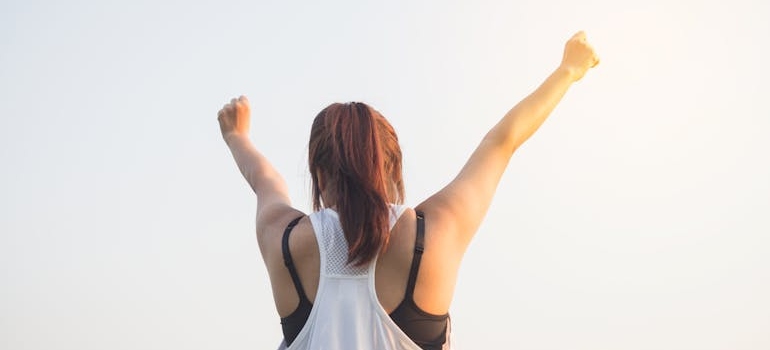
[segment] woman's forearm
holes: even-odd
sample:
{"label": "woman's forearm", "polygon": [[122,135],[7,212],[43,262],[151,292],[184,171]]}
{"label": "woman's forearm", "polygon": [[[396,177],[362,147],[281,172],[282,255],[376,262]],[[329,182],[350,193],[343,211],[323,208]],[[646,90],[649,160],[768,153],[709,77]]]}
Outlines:
{"label": "woman's forearm", "polygon": [[537,89],[516,105],[487,133],[485,139],[499,145],[512,154],[515,150],[531,136],[542,124],[562,98],[574,80],[573,72],[566,68],[561,66],[554,71],[549,76]]}
{"label": "woman's forearm", "polygon": [[[234,134],[226,136],[225,140],[241,173],[258,197],[262,195],[261,191],[266,188],[271,188],[277,186],[285,189],[286,185],[283,179],[270,163],[265,156],[260,153],[254,146],[250,139],[243,135]],[[269,182],[272,186],[264,186]]]}

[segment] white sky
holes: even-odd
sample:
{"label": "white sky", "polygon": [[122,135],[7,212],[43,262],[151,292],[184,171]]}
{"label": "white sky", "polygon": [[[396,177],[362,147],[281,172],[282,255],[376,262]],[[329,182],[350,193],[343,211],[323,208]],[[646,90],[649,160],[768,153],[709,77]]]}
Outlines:
{"label": "white sky", "polygon": [[306,145],[312,117],[330,102],[356,100],[370,103],[393,122],[404,149],[408,204],[414,205],[449,182],[489,127],[544,79],[559,62],[564,41],[583,28],[603,60],[599,67],[577,83],[538,133],[513,158],[485,222],[466,255],[451,313],[457,344],[465,349],[769,349],[770,345],[770,143],[768,3],[760,1],[388,1],[267,2],[263,1],[0,1],[0,349],[272,349],[281,341],[280,327],[254,237],[254,199],[220,138],[215,112],[233,95],[247,94],[253,105],[252,138],[288,180],[296,206],[309,209]]}

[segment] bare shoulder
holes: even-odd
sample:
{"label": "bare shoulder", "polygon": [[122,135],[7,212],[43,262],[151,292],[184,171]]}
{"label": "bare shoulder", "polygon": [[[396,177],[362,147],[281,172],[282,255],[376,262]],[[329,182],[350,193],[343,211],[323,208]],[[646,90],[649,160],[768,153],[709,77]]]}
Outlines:
{"label": "bare shoulder", "polygon": [[309,226],[310,222],[305,214],[301,211],[287,205],[277,203],[272,205],[258,208],[256,227],[258,244],[262,255],[267,263],[276,253],[280,253],[280,246],[284,231],[294,219],[305,216],[296,226]]}
{"label": "bare shoulder", "polygon": [[[454,201],[446,195],[446,191],[442,191],[432,196],[417,206],[415,210],[423,213],[425,218],[426,232],[428,237],[436,243],[440,242],[443,248],[448,248],[452,245],[462,245],[462,242],[458,239],[463,228],[462,224],[463,218],[463,214]],[[453,249],[463,248],[459,246]]]}
{"label": "bare shoulder", "polygon": [[[310,218],[302,212],[297,210],[288,212],[263,226],[259,242],[260,251],[270,278],[270,282],[277,311],[281,317],[286,317],[296,309],[299,298],[295,291],[295,286],[292,278],[284,262],[283,245],[284,232],[291,226],[291,233],[288,240],[288,246],[291,258],[302,284],[304,290],[311,302],[314,300],[318,285],[320,260],[318,246]],[[296,220],[296,224],[289,226]]]}
{"label": "bare shoulder", "polygon": [[460,243],[458,239],[458,226],[451,206],[438,205],[440,196],[434,196],[431,200],[427,200],[414,209],[418,212],[422,212],[425,226],[425,237],[423,254],[413,299],[422,310],[435,315],[441,315],[448,312],[452,299],[457,278],[457,274],[466,246]]}
{"label": "bare shoulder", "polygon": [[415,209],[407,208],[401,215],[396,222],[391,231],[391,235],[388,242],[388,247],[381,259],[394,261],[395,257],[405,260],[404,257],[409,257],[409,262],[411,262],[411,253],[414,244],[416,221],[416,216]]}

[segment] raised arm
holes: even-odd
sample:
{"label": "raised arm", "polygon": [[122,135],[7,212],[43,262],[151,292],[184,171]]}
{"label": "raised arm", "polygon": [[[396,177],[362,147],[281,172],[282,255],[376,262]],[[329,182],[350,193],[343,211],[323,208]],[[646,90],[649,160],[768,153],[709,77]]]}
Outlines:
{"label": "raised arm", "polygon": [[244,95],[236,99],[234,98],[219,111],[218,119],[222,135],[231,152],[240,171],[257,196],[257,232],[259,236],[262,228],[267,225],[280,222],[288,215],[297,211],[292,208],[285,181],[263,154],[257,151],[249,137],[250,117],[250,104]]}
{"label": "raised arm", "polygon": [[588,69],[598,64],[598,59],[592,48],[587,42],[583,32],[578,32],[566,44],[561,64],[556,68],[536,90],[516,105],[488,132],[455,179],[447,186],[417,207],[426,212],[426,217],[432,217],[435,224],[440,226],[441,231],[455,238],[460,251],[464,251],[477,229],[486,213],[500,179],[514,151],[535,132],[559,102],[572,83],[581,79]]}

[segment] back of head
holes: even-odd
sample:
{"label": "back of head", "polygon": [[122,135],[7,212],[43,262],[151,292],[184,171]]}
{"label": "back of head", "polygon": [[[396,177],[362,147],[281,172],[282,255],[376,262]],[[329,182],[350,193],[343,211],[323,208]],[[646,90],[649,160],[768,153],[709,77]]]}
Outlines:
{"label": "back of head", "polygon": [[348,261],[360,265],[370,262],[387,245],[389,237],[389,203],[403,203],[404,191],[401,169],[402,155],[394,129],[380,113],[363,103],[353,102],[344,104],[335,103],[327,107],[316,116],[312,126],[309,144],[309,168],[312,178],[314,210],[334,206],[339,216],[348,244]]}

